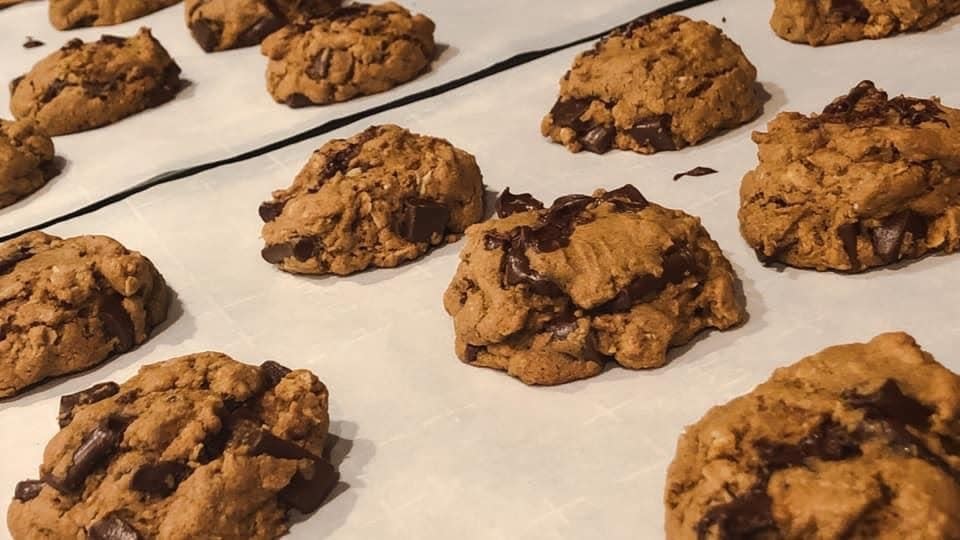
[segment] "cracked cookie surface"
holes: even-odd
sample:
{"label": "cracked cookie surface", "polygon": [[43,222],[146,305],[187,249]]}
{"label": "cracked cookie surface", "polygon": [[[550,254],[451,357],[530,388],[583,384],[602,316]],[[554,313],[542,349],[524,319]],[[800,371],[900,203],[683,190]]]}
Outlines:
{"label": "cracked cookie surface", "polygon": [[65,30],[82,27],[113,25],[136,19],[175,4],[181,0],[50,0],[49,7],[49,16],[51,24],[59,30]]}
{"label": "cracked cookie surface", "polygon": [[149,108],[158,106],[174,98],[181,88],[180,69],[164,48],[151,34],[149,29],[142,28],[134,37],[126,38],[104,35],[99,41],[86,43],[78,39],[71,40],[64,47],[41,60],[26,74],[12,81],[10,108],[15,117],[32,119],[44,132],[52,136],[67,134],[95,128],[110,124]]}
{"label": "cracked cookie surface", "polygon": [[779,262],[798,267],[822,270],[858,271],[916,257],[935,251],[953,252],[960,248],[960,111],[943,106],[937,99],[920,99],[900,96],[891,99],[868,81],[862,82],[847,95],[836,99],[819,114],[781,113],[768,125],[768,131],[754,133],[753,138],[759,148],[759,166],[744,177],[740,191],[740,223],[743,236],[764,263]]}
{"label": "cracked cookie surface", "polygon": [[208,52],[259,45],[265,37],[289,23],[298,20],[319,17],[329,13],[341,4],[341,0],[185,0],[185,11],[187,25],[198,44]]}
{"label": "cracked cookie surface", "polygon": [[146,341],[151,330],[166,319],[170,293],[162,277],[150,261],[138,253],[128,250],[114,240],[101,236],[85,236],[63,239],[37,232],[31,232],[0,244],[0,397],[11,396],[46,379],[87,369]]}
{"label": "cracked cookie surface", "polygon": [[272,34],[262,42],[262,51],[269,59],[267,71],[267,89],[276,101],[292,107],[299,107],[345,101],[358,96],[379,93],[416,78],[427,69],[436,55],[433,21],[421,14],[414,15],[397,4],[390,2],[378,5],[353,4],[340,8],[324,17],[293,23]]}
{"label": "cracked cookie surface", "polygon": [[320,507],[340,478],[335,468],[322,457],[329,424],[327,388],[308,370],[290,370],[272,361],[258,367],[241,363],[217,352],[204,352],[145,366],[125,384],[103,383],[60,399],[59,431],[45,447],[39,480],[26,480],[18,483],[8,513],[8,526],[15,540],[62,538],[169,540],[195,538],[274,539],[288,531],[287,513],[291,508],[307,514]]}
{"label": "cracked cookie surface", "polygon": [[444,296],[445,310],[454,318],[456,355],[466,364],[502,370],[528,384],[559,384],[600,374],[608,360],[633,369],[660,367],[666,363],[667,348],[687,343],[700,331],[709,328],[727,329],[745,320],[744,305],[735,292],[735,276],[731,266],[696,217],[647,202],[637,189],[629,185],[613,191],[598,190],[593,196],[573,195],[559,198],[548,210],[529,194],[515,195],[506,190],[496,204],[500,218],[469,227],[458,270]]}
{"label": "cracked cookie surface", "polygon": [[370,267],[391,267],[420,257],[433,247],[456,240],[468,226],[480,220],[483,214],[483,190],[482,175],[473,156],[442,139],[414,134],[396,125],[372,126],[354,137],[329,141],[316,151],[288,189],[275,191],[272,199],[260,205],[259,214],[265,222],[261,233],[267,246],[262,250],[262,258],[285,271],[304,274],[349,274]]}
{"label": "cracked cookie surface", "polygon": [[763,101],[762,91],[756,80],[756,70],[737,45],[711,24],[677,15],[669,15],[651,20],[642,19],[602,39],[593,49],[580,54],[561,81],[559,98],[541,123],[541,134],[577,153],[582,150],[603,154],[613,148],[648,154],[665,150],[674,150],[695,144],[723,130],[739,126],[761,114]]}
{"label": "cracked cookie surface", "polygon": [[897,540],[902,538],[933,540],[960,537],[960,377],[939,364],[905,333],[888,333],[866,343],[834,346],[774,372],[771,378],[746,395],[710,410],[680,437],[675,458],[668,471],[665,494],[667,539],[672,540],[701,540],[751,538],[809,540]]}
{"label": "cracked cookie surface", "polygon": [[960,0],[775,0],[775,7],[770,23],[775,33],[785,40],[817,46],[864,39],[879,39],[901,32],[922,31],[935,26],[944,20],[960,13]]}
{"label": "cracked cookie surface", "polygon": [[59,171],[54,160],[54,146],[50,137],[39,131],[34,123],[28,120],[8,121],[0,119],[0,208],[10,205],[39,189]]}

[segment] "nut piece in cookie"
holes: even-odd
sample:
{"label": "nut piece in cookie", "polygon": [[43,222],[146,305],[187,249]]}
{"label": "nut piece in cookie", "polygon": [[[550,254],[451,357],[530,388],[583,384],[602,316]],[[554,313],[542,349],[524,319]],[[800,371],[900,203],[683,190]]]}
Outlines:
{"label": "nut piece in cookie", "polygon": [[63,239],[37,232],[31,232],[0,244],[0,397],[12,396],[46,379],[83,370],[101,363],[114,355],[126,352],[147,340],[151,330],[166,319],[170,294],[162,277],[148,259],[104,236],[85,236]]}
{"label": "nut piece in cookie", "polygon": [[774,372],[771,378],[748,394],[710,410],[681,436],[673,463],[669,467],[665,492],[667,540],[713,540],[750,538],[808,540],[831,539],[960,539],[960,378],[919,348],[913,338],[903,333],[887,333],[865,343],[834,346]]}
{"label": "nut piece in cookie", "polygon": [[107,125],[149,108],[158,106],[174,98],[181,88],[180,69],[160,43],[152,36],[149,29],[142,28],[134,37],[126,38],[104,35],[99,41],[87,43],[75,38],[60,49],[41,60],[26,74],[11,82],[11,110],[15,117],[31,119],[46,133],[52,136],[68,134]]}
{"label": "nut piece in cookie", "polygon": [[267,89],[276,101],[292,107],[299,107],[345,101],[360,96],[379,93],[416,78],[426,70],[436,55],[433,21],[423,15],[414,15],[396,3],[388,2],[380,5],[352,4],[343,7],[326,16],[293,23],[272,34],[263,41],[262,51],[269,59],[267,70]]}
{"label": "nut piece in cookie", "polygon": [[289,23],[301,19],[310,19],[326,15],[341,4],[341,0],[185,0],[186,23],[194,38],[204,51],[210,52],[258,45],[265,37]]}
{"label": "nut piece in cookie", "polygon": [[933,27],[949,17],[960,14],[960,0],[913,1],[903,0],[776,0],[770,23],[775,33],[785,40],[817,46],[857,40],[883,38],[901,32],[922,31]]}
{"label": "nut piece in cookie", "polygon": [[648,202],[635,187],[628,185],[613,191],[597,190],[593,196],[571,195],[559,198],[548,208],[531,196],[503,192],[496,206],[501,219],[470,226],[458,270],[444,296],[444,307],[454,320],[457,357],[471,365],[502,370],[528,384],[559,384],[599,374],[610,359],[632,370],[664,366],[668,348],[685,344],[704,328],[730,329],[745,319],[745,309],[735,290],[736,277],[731,266],[696,217]]}
{"label": "nut piece in cookie", "polygon": [[468,226],[483,218],[483,190],[482,175],[473,156],[442,139],[415,134],[394,125],[372,126],[354,137],[329,141],[316,151],[288,189],[275,191],[271,200],[260,205],[259,214],[265,222],[262,233],[266,246],[262,251],[263,258],[285,271],[304,274],[349,274],[371,267],[392,267],[420,257],[433,247],[456,240]]}
{"label": "nut piece in cookie", "polygon": [[49,18],[52,25],[59,30],[65,30],[82,27],[114,25],[139,18],[179,2],[179,0],[49,0]]}
{"label": "nut piece in cookie", "polygon": [[37,531],[45,531],[43,538],[131,539],[200,538],[274,539],[288,532],[287,512],[291,509],[310,514],[320,506],[338,483],[339,473],[322,455],[329,425],[327,388],[308,370],[291,370],[271,361],[258,366],[243,364],[217,352],[204,352],[145,366],[124,384],[104,383],[61,399],[60,430],[47,445],[38,480],[24,480],[17,485],[8,513],[8,525],[14,540],[39,538]]}
{"label": "nut piece in cookie", "polygon": [[642,19],[603,38],[594,48],[579,55],[561,81],[559,98],[541,123],[541,133],[576,153],[582,150],[602,154],[613,148],[648,154],[665,150],[674,150],[695,144],[723,130],[738,126],[756,117],[762,110],[763,92],[756,80],[756,70],[737,45],[711,24],[677,15],[669,15],[651,20]]}
{"label": "nut piece in cookie", "polygon": [[740,191],[741,204],[739,214],[741,233],[763,263],[781,262],[794,267],[855,272],[920,256],[933,251],[954,252],[960,245],[960,110],[945,107],[936,99],[919,99],[900,96],[891,99],[869,81],[860,82],[848,95],[836,99],[819,114],[781,113],[769,123],[767,132],[757,132],[752,136],[759,148],[759,165],[744,177]]}
{"label": "nut piece in cookie", "polygon": [[55,160],[53,143],[49,136],[39,131],[34,123],[29,120],[9,121],[0,119],[0,208],[10,205],[32,193],[38,189],[59,172]]}

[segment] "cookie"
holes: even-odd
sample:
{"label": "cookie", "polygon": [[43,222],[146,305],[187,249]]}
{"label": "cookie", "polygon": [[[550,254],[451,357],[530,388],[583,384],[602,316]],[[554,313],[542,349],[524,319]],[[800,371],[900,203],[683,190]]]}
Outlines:
{"label": "cookie", "polygon": [[756,538],[808,540],[825,539],[878,540],[960,538],[960,378],[937,362],[904,333],[882,334],[869,342],[831,347],[775,372],[770,379],[746,395],[711,410],[680,437],[675,458],[668,471],[665,495],[667,540],[698,540]]}
{"label": "cookie", "polygon": [[924,31],[955,15],[960,14],[960,0],[931,0],[923,1],[901,0],[775,0],[774,11],[770,23],[775,33],[785,40],[817,46],[857,40],[883,38],[901,32]]}
{"label": "cookie", "polygon": [[8,397],[50,378],[87,369],[145,342],[151,330],[166,319],[170,295],[164,280],[150,261],[137,252],[131,251],[112,239],[101,236],[85,236],[63,239],[38,232],[31,232],[0,244],[0,397]]}
{"label": "cookie", "polygon": [[423,15],[414,15],[396,3],[389,2],[380,5],[354,4],[343,7],[324,17],[291,24],[272,34],[262,42],[262,51],[269,59],[267,70],[267,89],[276,101],[294,107],[342,102],[360,96],[379,93],[416,78],[427,69],[436,55],[433,21]]}
{"label": "cookie", "polygon": [[458,239],[468,226],[480,220],[483,214],[483,190],[482,175],[473,156],[442,139],[415,134],[394,125],[372,126],[354,137],[329,141],[316,151],[288,189],[275,191],[271,200],[260,205],[259,213],[264,222],[262,236],[266,244],[261,256],[282,270],[302,274],[349,274],[371,267],[392,267],[420,257],[433,247]]}
{"label": "cookie", "polygon": [[541,134],[577,153],[582,150],[602,154],[613,148],[648,154],[665,150],[674,150],[695,144],[723,130],[738,126],[756,117],[762,111],[763,91],[756,81],[756,70],[739,47],[717,28],[704,21],[693,21],[678,14],[650,20],[642,19],[605,37],[594,48],[579,55],[561,81],[559,98],[541,123]]}
{"label": "cookie", "polygon": [[684,344],[705,328],[727,329],[745,320],[744,304],[735,292],[736,275],[720,250],[695,217],[648,202],[635,187],[628,185],[614,191],[597,190],[593,196],[571,195],[557,199],[549,209],[529,194],[515,195],[506,190],[497,201],[498,219],[469,227],[458,270],[444,296],[444,308],[454,319],[456,355],[467,364],[506,371],[526,384],[553,385],[598,375],[610,359],[631,370],[664,366],[668,348]]}
{"label": "cookie", "polygon": [[308,370],[290,370],[272,361],[258,367],[240,363],[221,353],[204,352],[149,365],[121,386],[110,381],[60,399],[59,431],[46,446],[38,480],[20,481],[8,511],[8,526],[14,540],[37,538],[144,539],[228,538],[276,539],[288,531],[287,510],[294,509],[307,514],[317,509],[337,484],[339,476],[334,466],[321,457],[329,425],[327,388]]}
{"label": "cookie", "polygon": [[179,0],[49,0],[49,18],[52,25],[59,30],[66,30],[79,27],[102,26],[113,25],[139,18],[179,2]]}
{"label": "cookie", "polygon": [[30,120],[12,121],[0,120],[0,208],[10,205],[37,190],[58,173],[58,168],[54,160],[54,146],[51,138],[39,131]]}
{"label": "cookie", "polygon": [[174,98],[181,88],[180,69],[164,48],[151,34],[149,29],[142,28],[134,37],[126,38],[105,35],[97,42],[84,43],[78,39],[71,40],[65,46],[41,60],[26,74],[11,81],[11,110],[15,117],[32,119],[41,130],[52,136],[67,134],[104,126],[149,108],[158,106]]}
{"label": "cookie", "polygon": [[304,18],[313,18],[325,15],[340,5],[340,0],[185,0],[186,22],[194,38],[204,51],[210,52],[258,45],[267,36],[290,22]]}
{"label": "cookie", "polygon": [[26,0],[0,0],[0,9],[1,9],[15,5],[23,2]]}
{"label": "cookie", "polygon": [[900,96],[892,99],[866,80],[825,108],[822,113],[808,116],[793,112],[781,113],[769,124],[767,132],[754,133],[753,138],[759,148],[759,166],[745,175],[740,190],[741,204],[739,214],[742,235],[764,263],[781,262],[795,267],[854,272],[920,256],[933,251],[953,252],[960,248],[960,163],[957,158],[960,147],[960,111],[943,106],[937,99],[919,99]]}

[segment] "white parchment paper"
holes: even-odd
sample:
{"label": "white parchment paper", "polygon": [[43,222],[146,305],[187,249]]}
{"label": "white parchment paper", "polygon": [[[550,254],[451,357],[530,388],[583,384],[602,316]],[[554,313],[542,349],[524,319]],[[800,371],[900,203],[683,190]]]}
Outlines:
{"label": "white parchment paper", "polygon": [[[684,426],[697,420],[708,408],[749,390],[777,368],[832,344],[863,340],[893,328],[909,331],[942,362],[955,370],[960,291],[954,284],[960,255],[936,256],[888,270],[852,276],[787,269],[781,273],[761,266],[737,232],[738,185],[743,174],[757,162],[750,132],[763,127],[777,110],[815,111],[866,77],[892,92],[921,96],[940,95],[947,104],[960,105],[960,91],[953,82],[960,41],[960,18],[924,34],[817,49],[780,42],[767,28],[768,9],[758,9],[755,0],[727,0],[687,12],[723,27],[747,51],[771,97],[761,119],[691,149],[648,156],[619,152],[575,155],[539,137],[538,123],[555,99],[557,82],[577,51],[568,50],[436,98],[373,118],[445,138],[476,155],[490,190],[529,191],[546,200],[564,194],[633,183],[651,200],[698,215],[731,260],[743,283],[751,320],[735,331],[709,334],[676,352],[668,368],[640,372],[614,368],[593,379],[551,388],[530,388],[501,373],[464,366],[454,357],[452,323],[441,307],[441,296],[454,272],[461,244],[449,245],[399,269],[371,271],[347,278],[308,278],[283,274],[261,260],[257,206],[273,188],[286,186],[321,140],[310,141],[255,159],[150,190],[88,216],[60,224],[49,231],[58,235],[107,234],[151,257],[179,295],[169,323],[146,345],[90,372],[47,385],[16,400],[0,403],[0,430],[5,445],[0,467],[0,512],[4,512],[17,480],[35,476],[45,442],[55,433],[58,396],[106,380],[126,380],[142,364],[200,350],[216,349],[252,363],[270,359],[316,372],[331,388],[332,431],[338,438],[344,484],[335,498],[292,531],[291,539],[662,539],[665,471]],[[718,175],[672,181],[672,174],[702,165],[720,170]],[[348,136],[367,127],[366,123],[337,131],[333,136]]]}
{"label": "white parchment paper", "polygon": [[[641,15],[667,2],[660,0],[607,0],[587,3],[570,0],[486,0],[480,3],[443,0],[413,0],[404,3],[409,9],[429,15],[437,24],[436,39],[444,50],[430,72],[409,83],[377,95],[338,104],[294,110],[274,102],[265,89],[266,59],[256,47],[210,54],[203,52],[191,37],[185,23],[182,3],[123,25],[59,32],[48,23],[46,2],[31,1],[0,11],[0,82],[5,83],[29,70],[33,64],[73,37],[95,40],[102,34],[131,35],[141,26],[148,26],[180,66],[191,85],[172,102],[101,129],[55,138],[56,151],[69,163],[65,171],[37,193],[14,205],[0,210],[0,236],[47,221],[138,184],[158,174],[239,154],[327,122],[470,74],[519,53],[554,46],[597,33]],[[9,119],[9,91],[0,90],[0,115]],[[45,46],[32,49],[21,48],[27,34],[45,42]]]}

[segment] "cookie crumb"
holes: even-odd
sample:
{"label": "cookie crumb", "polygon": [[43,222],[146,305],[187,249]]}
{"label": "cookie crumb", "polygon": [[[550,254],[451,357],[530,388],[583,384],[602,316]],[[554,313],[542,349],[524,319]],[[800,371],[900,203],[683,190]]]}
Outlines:
{"label": "cookie crumb", "polygon": [[30,49],[38,47],[45,45],[45,43],[32,37],[33,36],[27,36],[23,44],[23,48]]}
{"label": "cookie crumb", "polygon": [[728,22],[727,21],[727,19],[725,16],[721,18],[721,22],[724,23]]}
{"label": "cookie crumb", "polygon": [[718,171],[712,168],[708,167],[699,166],[684,172],[678,173],[673,176],[673,180],[676,181],[685,176],[690,176],[697,177],[709,175],[718,173]]}

